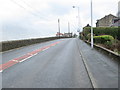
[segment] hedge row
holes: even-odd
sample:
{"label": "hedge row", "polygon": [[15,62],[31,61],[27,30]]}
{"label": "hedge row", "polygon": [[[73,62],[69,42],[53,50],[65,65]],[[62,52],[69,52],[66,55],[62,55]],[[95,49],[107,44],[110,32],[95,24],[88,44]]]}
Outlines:
{"label": "hedge row", "polygon": [[103,44],[108,43],[106,42],[112,43],[114,40],[113,36],[109,35],[103,35],[99,36],[94,36],[94,41],[95,43],[99,43]]}
{"label": "hedge row", "polygon": [[[94,29],[93,27],[93,32],[95,36],[102,35],[109,35],[113,36],[113,37],[118,39],[119,41],[120,39],[120,27],[95,27]],[[85,39],[87,39],[87,35],[91,32],[91,28],[89,27],[85,27],[83,31],[83,36],[84,34]]]}
{"label": "hedge row", "polygon": [[[59,39],[59,37],[51,37],[47,38],[43,38],[31,39],[20,40],[10,41],[5,41],[0,43],[0,47],[2,44],[2,50],[1,48],[0,53],[2,51],[6,51],[11,49],[18,48],[20,47],[29,45],[43,42],[52,40]],[[64,38],[63,36],[62,38]]]}

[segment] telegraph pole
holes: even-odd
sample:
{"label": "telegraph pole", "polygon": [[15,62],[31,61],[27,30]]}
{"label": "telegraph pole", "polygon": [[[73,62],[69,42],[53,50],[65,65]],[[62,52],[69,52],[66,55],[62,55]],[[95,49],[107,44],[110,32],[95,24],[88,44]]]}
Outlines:
{"label": "telegraph pole", "polygon": [[78,30],[80,34],[80,15],[79,6],[78,8]]}
{"label": "telegraph pole", "polygon": [[70,38],[70,23],[68,21],[68,32]]}
{"label": "telegraph pole", "polygon": [[60,37],[60,20],[58,18],[58,27],[59,39]]}

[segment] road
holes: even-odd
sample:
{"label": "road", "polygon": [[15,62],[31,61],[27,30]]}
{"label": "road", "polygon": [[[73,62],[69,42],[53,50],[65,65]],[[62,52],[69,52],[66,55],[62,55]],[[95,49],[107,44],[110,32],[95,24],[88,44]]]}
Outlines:
{"label": "road", "polygon": [[74,38],[70,39],[60,39],[43,43],[37,44],[32,45],[16,49],[2,53],[2,62],[4,66],[1,71],[2,75],[2,87],[5,88],[118,88],[118,62],[99,52],[94,49],[92,50],[89,45],[88,45],[82,41],[77,38]]}

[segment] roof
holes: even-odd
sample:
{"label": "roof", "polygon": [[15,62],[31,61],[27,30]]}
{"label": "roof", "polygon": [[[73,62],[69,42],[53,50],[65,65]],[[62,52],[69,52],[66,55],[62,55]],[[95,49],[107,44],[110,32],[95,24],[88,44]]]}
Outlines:
{"label": "roof", "polygon": [[64,35],[62,33],[58,33],[55,35]]}
{"label": "roof", "polygon": [[98,21],[105,18],[109,16],[112,16],[116,18],[118,17],[111,14],[108,15],[106,15],[102,18],[97,20]]}

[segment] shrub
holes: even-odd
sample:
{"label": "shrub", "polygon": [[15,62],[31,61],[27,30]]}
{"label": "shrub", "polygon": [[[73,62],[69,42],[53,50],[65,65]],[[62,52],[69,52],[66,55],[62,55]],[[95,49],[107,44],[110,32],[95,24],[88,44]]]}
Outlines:
{"label": "shrub", "polygon": [[[119,41],[120,39],[120,28],[118,27],[97,27],[93,28],[93,34],[94,32],[95,36],[102,35],[109,35],[113,36],[113,37],[118,39]],[[87,36],[90,32],[91,34],[91,28],[89,27],[85,27],[83,30],[84,38],[87,39]]]}
{"label": "shrub", "polygon": [[105,41],[105,46],[106,48],[111,49],[111,47],[115,47],[113,46],[113,42],[111,41],[107,41],[106,43]]}
{"label": "shrub", "polygon": [[88,41],[91,41],[91,33],[87,34],[87,37],[86,37]]}
{"label": "shrub", "polygon": [[109,35],[103,35],[99,36],[94,36],[94,41],[95,43],[108,44],[109,45],[110,43],[111,45],[114,40],[113,36]]}

